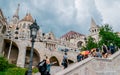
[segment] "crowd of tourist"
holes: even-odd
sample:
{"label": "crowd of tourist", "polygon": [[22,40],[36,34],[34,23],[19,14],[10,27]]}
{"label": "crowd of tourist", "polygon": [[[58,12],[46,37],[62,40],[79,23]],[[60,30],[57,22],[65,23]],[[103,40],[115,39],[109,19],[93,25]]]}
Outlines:
{"label": "crowd of tourist", "polygon": [[104,44],[103,45],[101,48],[103,50],[101,50],[98,48],[94,48],[88,51],[90,52],[87,54],[82,54],[82,52],[80,52],[77,56],[77,60],[78,62],[86,58],[91,56],[92,57],[106,58],[115,53],[115,46],[111,43],[110,42],[110,46],[108,46]]}
{"label": "crowd of tourist", "polygon": [[[80,61],[85,59],[89,57],[93,57],[106,58],[115,53],[116,49],[115,51],[115,47],[111,42],[110,46],[108,46],[104,44],[102,45],[101,50],[98,48],[93,48],[93,49],[82,52],[80,52],[77,56],[77,61],[80,62]],[[46,55],[45,57],[47,58],[42,61],[38,63],[40,64],[37,65],[38,69],[41,74],[42,75],[51,75],[50,72],[50,67],[54,64],[58,62],[56,62],[50,63],[50,61]],[[65,68],[64,69],[68,67],[68,60],[67,51],[65,51],[61,65]],[[27,75],[27,70],[26,73],[25,75]]]}

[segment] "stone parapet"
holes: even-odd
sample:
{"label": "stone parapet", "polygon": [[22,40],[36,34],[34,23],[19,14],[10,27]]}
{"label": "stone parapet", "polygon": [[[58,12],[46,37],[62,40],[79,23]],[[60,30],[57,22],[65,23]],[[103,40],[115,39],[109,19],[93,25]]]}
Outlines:
{"label": "stone parapet", "polygon": [[78,62],[63,70],[55,74],[56,75],[120,75],[119,71],[120,73],[120,62],[119,64],[120,60],[120,51],[117,52],[108,58],[98,58],[90,57],[80,62]]}

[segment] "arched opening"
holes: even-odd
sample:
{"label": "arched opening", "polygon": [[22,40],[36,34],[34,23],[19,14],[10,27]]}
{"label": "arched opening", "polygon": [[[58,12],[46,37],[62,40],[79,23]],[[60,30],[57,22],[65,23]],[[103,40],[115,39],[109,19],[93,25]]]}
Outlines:
{"label": "arched opening", "polygon": [[3,35],[6,31],[6,26],[4,24],[2,31]]}
{"label": "arched opening", "polygon": [[24,29],[26,27],[26,23],[24,23],[23,26]]}
{"label": "arched opening", "polygon": [[[34,49],[33,56],[33,66],[36,66],[40,61],[40,56],[36,49]],[[25,65],[25,67],[29,67],[30,57],[31,47],[27,47],[26,50]]]}
{"label": "arched opening", "polygon": [[74,63],[75,62],[69,59],[68,60],[69,65],[70,64]]}
{"label": "arched opening", "polygon": [[50,59],[51,64],[52,62],[56,62],[56,63],[52,65],[57,66],[59,66],[59,62],[55,56],[52,56]]}
{"label": "arched opening", "polygon": [[93,38],[93,41],[96,42],[96,40],[97,39]]}
{"label": "arched opening", "polygon": [[[4,40],[4,44],[3,51],[2,52],[5,57],[8,58],[10,59],[8,59],[10,63],[15,64],[17,63],[18,55],[19,51],[18,47],[15,42],[12,41],[8,39],[6,39]],[[10,48],[10,46],[11,46],[11,47]]]}
{"label": "arched opening", "polygon": [[80,41],[77,43],[77,47],[80,48],[81,48],[83,43],[84,42]]}

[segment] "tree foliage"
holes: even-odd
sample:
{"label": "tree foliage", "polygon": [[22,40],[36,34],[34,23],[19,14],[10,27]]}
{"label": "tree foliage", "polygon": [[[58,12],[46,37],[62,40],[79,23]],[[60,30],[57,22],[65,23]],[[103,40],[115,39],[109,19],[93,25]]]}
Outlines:
{"label": "tree foliage", "polygon": [[8,62],[4,57],[0,57],[0,71],[6,71],[8,68]]}
{"label": "tree foliage", "polygon": [[95,41],[90,35],[88,38],[88,42],[87,40],[86,44],[87,42],[86,47],[87,50],[91,50],[92,48],[96,48],[97,47],[97,43],[95,43]]}
{"label": "tree foliage", "polygon": [[113,31],[112,27],[109,26],[109,24],[107,24],[103,25],[100,29],[99,35],[100,39],[99,44],[100,47],[103,43],[107,45],[107,46],[111,45],[109,44],[112,43],[118,47],[120,47],[119,41],[120,43],[120,37],[115,33]]}
{"label": "tree foliage", "polygon": [[6,58],[2,56],[0,56],[0,71],[5,71],[9,68],[13,68],[17,66],[14,64],[10,64]]}

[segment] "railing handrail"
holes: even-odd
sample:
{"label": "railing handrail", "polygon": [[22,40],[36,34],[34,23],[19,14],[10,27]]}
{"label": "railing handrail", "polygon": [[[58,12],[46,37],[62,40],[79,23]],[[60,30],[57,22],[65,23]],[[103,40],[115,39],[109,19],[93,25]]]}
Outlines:
{"label": "railing handrail", "polygon": [[61,71],[60,71],[54,75],[64,75],[77,68],[84,65],[84,64],[92,61],[93,60],[97,60],[107,62],[105,61],[110,62],[119,55],[120,55],[120,50],[117,51],[117,52],[112,55],[108,58],[100,58],[94,57],[90,57],[81,61],[78,63],[74,64],[67,68]]}

